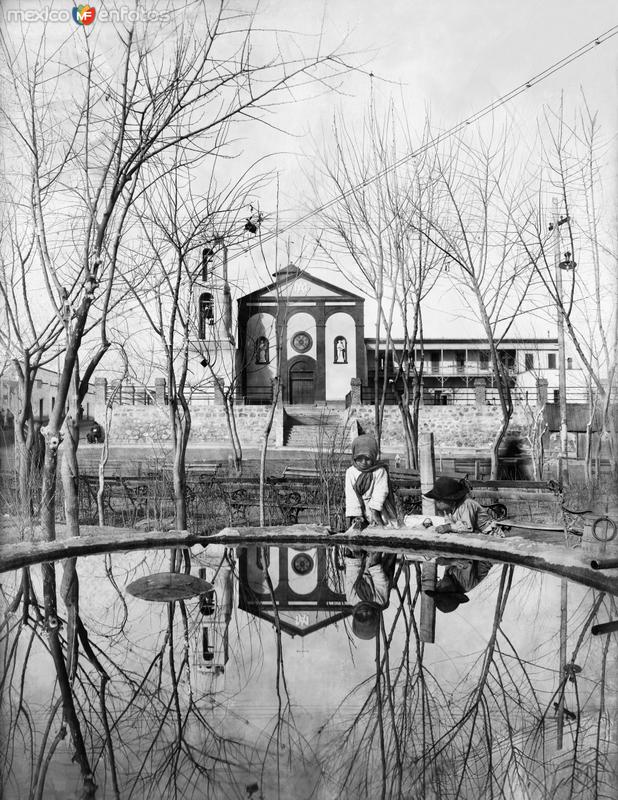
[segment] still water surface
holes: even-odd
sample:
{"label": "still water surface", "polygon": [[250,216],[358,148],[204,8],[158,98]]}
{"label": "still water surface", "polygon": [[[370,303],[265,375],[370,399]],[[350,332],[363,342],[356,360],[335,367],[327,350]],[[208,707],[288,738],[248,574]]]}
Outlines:
{"label": "still water surface", "polygon": [[[51,655],[52,639],[36,603],[42,603],[41,567],[32,567],[27,610],[22,599],[7,612],[2,630],[2,720],[3,798],[80,798],[251,798],[299,800],[341,798],[618,798],[616,730],[617,678],[617,634],[592,636],[591,625],[618,617],[615,598],[569,582],[561,637],[561,579],[497,563],[453,610],[434,610],[422,590],[423,561],[400,559],[384,566],[387,606],[381,610],[352,579],[360,571],[379,595],[381,560],[333,548],[228,548],[212,545],[191,554],[190,573],[211,583],[214,592],[172,603],[147,601],[126,591],[137,578],[169,570],[169,555],[159,551],[80,558],[78,604],[58,606],[60,647],[69,672],[65,689],[72,700],[86,762],[77,757],[73,729],[63,722],[62,681]],[[4,575],[3,593],[6,610],[23,587],[22,574]],[[55,567],[60,592],[63,566]],[[370,608],[364,616],[357,611],[361,602]],[[450,566],[440,562],[439,577]]]}

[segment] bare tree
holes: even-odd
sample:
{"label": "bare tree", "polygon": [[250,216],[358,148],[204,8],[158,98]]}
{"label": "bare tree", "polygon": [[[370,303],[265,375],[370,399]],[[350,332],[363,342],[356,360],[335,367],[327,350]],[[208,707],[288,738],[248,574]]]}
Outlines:
{"label": "bare tree", "polygon": [[[518,234],[548,298],[551,310],[562,320],[567,340],[577,354],[577,359],[584,373],[589,394],[589,416],[586,464],[587,476],[592,479],[592,464],[595,454],[592,439],[593,421],[598,417],[601,422],[600,435],[596,444],[598,457],[601,443],[606,441],[613,474],[618,468],[618,447],[616,437],[615,393],[618,362],[618,330],[616,326],[618,302],[616,275],[617,252],[612,233],[613,221],[601,197],[606,177],[610,143],[604,139],[597,113],[592,112],[583,96],[581,104],[570,118],[562,102],[557,109],[546,108],[540,127],[542,146],[540,158],[541,170],[535,193],[528,201],[528,211],[517,223]],[[538,200],[550,193],[558,200],[559,219]]]}
{"label": "bare tree", "polygon": [[[32,233],[40,289],[46,303],[26,302],[22,313],[41,316],[42,330],[64,332],[64,348],[55,405],[45,430],[45,455],[42,478],[41,525],[43,539],[52,540],[56,534],[56,482],[60,442],[68,436],[69,530],[78,532],[76,501],[77,461],[75,457],[77,405],[94,371],[109,346],[103,326],[100,345],[82,376],[79,370],[80,353],[88,335],[93,308],[100,307],[103,321],[117,277],[128,213],[136,199],[150,190],[166,169],[164,153],[177,145],[193,144],[204,152],[220,147],[219,134],[231,120],[249,118],[298,84],[315,76],[325,80],[344,69],[334,53],[320,53],[307,57],[286,56],[274,36],[268,48],[253,48],[254,20],[222,2],[213,10],[197,2],[189,15],[172,15],[169,27],[137,22],[108,28],[111,38],[99,39],[82,26],[59,48],[44,28],[34,40],[28,28],[1,32],[2,65],[11,87],[12,105],[1,110],[8,134],[7,161],[18,169],[11,181],[19,229],[23,222]],[[91,763],[83,741],[60,642],[54,565],[43,565],[43,592],[46,624],[63,701],[83,779],[85,796],[93,796]],[[67,597],[76,591],[74,564],[65,573]],[[112,44],[118,57],[111,63],[106,58]],[[67,219],[70,223],[71,239],[66,236]],[[29,347],[21,351],[29,361]],[[267,50],[261,61],[255,54]]]}
{"label": "bare tree", "polygon": [[[41,520],[45,538],[54,538],[56,466],[64,419],[72,385],[85,386],[100,359],[97,354],[81,380],[74,374],[93,305],[104,304],[115,283],[115,272],[128,211],[138,196],[147,191],[166,168],[163,154],[173,146],[195,142],[204,153],[221,147],[220,134],[232,120],[253,116],[295,85],[315,77],[326,79],[344,69],[335,54],[318,52],[315,56],[291,58],[280,48],[257,60],[251,44],[255,34],[252,15],[240,16],[223,1],[213,12],[198,2],[189,18],[173,16],[169,28],[137,23],[126,29],[120,24],[113,31],[121,70],[112,67],[98,50],[98,39],[89,36],[87,29],[76,30],[69,43],[56,51],[43,36],[33,45],[24,32],[9,42],[5,31],[2,40],[3,56],[14,96],[14,108],[3,109],[5,123],[11,134],[10,155],[21,158],[26,170],[14,181],[16,194],[24,198],[23,215],[33,232],[36,256],[49,309],[48,320],[61,319],[68,298],[72,307],[55,407],[47,427]],[[73,240],[69,254],[63,226],[67,207],[80,224],[73,227]],[[63,104],[61,79],[69,75],[73,104]],[[49,146],[49,132],[53,129],[55,146]],[[101,353],[107,349],[103,336]]]}
{"label": "bare tree", "polygon": [[[208,196],[194,197],[194,184],[181,153],[177,150],[174,166],[153,190],[139,214],[147,243],[134,295],[151,329],[157,336],[166,378],[166,408],[169,417],[173,448],[173,482],[176,505],[175,525],[180,531],[187,528],[186,452],[191,432],[191,396],[200,387],[209,386],[228,399],[228,426],[234,430],[233,397],[236,387],[230,289],[227,274],[227,251],[235,243],[241,243],[246,236],[244,210],[263,179],[260,175],[250,179],[245,175],[238,181],[218,189],[215,175],[210,175]],[[237,433],[231,437],[239,468],[242,455]],[[145,292],[141,287],[146,281],[147,274],[150,286]],[[129,284],[134,284],[130,274],[126,279]],[[213,171],[219,166],[214,158]],[[194,159],[191,170],[197,167]],[[227,360],[220,355],[227,352]]]}
{"label": "bare tree", "polygon": [[[433,192],[430,159],[422,155],[417,161],[401,160],[401,153],[414,150],[411,137],[404,123],[397,119],[392,103],[382,119],[373,99],[367,111],[360,131],[339,118],[333,121],[334,147],[333,154],[322,159],[321,170],[328,184],[340,198],[320,215],[324,230],[320,238],[321,247],[328,257],[354,285],[377,299],[377,313],[375,327],[376,344],[373,359],[375,422],[376,437],[380,439],[385,402],[389,393],[396,392],[402,418],[408,465],[417,466],[418,416],[421,377],[414,356],[417,341],[422,345],[422,325],[421,302],[437,274],[437,251],[433,244],[416,232],[425,224],[423,215],[430,216]],[[402,352],[393,352],[397,311],[404,323]],[[391,358],[396,364],[394,381],[390,367]]]}
{"label": "bare tree", "polygon": [[425,228],[419,228],[419,233],[433,243],[445,257],[444,270],[448,271],[453,264],[459,269],[448,274],[464,305],[469,307],[480,323],[487,341],[493,372],[493,385],[497,391],[501,412],[501,424],[492,441],[491,462],[491,477],[496,480],[498,476],[500,446],[508,429],[513,410],[512,387],[514,383],[515,365],[500,352],[500,345],[523,310],[534,273],[527,259],[522,259],[513,217],[520,205],[523,190],[513,169],[511,157],[507,146],[508,132],[493,127],[487,140],[480,134],[450,139],[443,150],[437,154],[435,165],[438,182],[431,216],[425,215]]}

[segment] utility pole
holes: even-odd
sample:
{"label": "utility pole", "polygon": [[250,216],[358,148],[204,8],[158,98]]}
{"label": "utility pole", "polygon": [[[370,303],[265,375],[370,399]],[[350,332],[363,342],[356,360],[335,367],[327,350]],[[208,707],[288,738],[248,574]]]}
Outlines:
{"label": "utility pole", "polygon": [[567,216],[561,219],[559,215],[559,205],[558,198],[553,198],[553,221],[555,272],[558,351],[559,385],[560,435],[560,473],[559,477],[564,487],[568,476],[568,444],[566,378],[565,337],[562,298],[561,247],[560,226],[568,221]]}
{"label": "utility pole", "polygon": [[[562,279],[560,226],[568,221],[568,217],[560,218],[558,198],[553,198],[553,223],[555,271],[559,381],[560,437],[560,480],[564,488],[568,478],[568,445],[565,344],[563,307],[562,302]],[[560,642],[559,665],[559,698],[557,714],[557,749],[562,750],[563,743],[566,672],[568,604],[568,587],[566,578],[561,578],[560,610]]]}

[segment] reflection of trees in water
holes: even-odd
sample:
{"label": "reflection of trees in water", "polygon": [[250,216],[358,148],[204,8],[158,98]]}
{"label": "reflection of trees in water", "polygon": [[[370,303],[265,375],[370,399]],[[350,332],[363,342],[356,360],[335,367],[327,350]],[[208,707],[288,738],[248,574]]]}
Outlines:
{"label": "reflection of trees in water", "polygon": [[[396,591],[398,604],[392,621],[375,641],[375,676],[354,687],[333,715],[320,743],[326,785],[337,787],[340,797],[405,798],[591,798],[615,798],[616,743],[610,740],[610,713],[606,688],[608,665],[616,662],[615,643],[608,638],[601,642],[591,640],[590,627],[605,599],[603,595],[588,593],[585,600],[588,608],[563,677],[551,692],[541,687],[548,677],[548,668],[521,658],[502,624],[512,588],[513,567],[502,567],[490,635],[482,652],[461,678],[448,686],[430,664],[429,652],[421,641],[413,612],[419,599],[420,569],[416,568],[416,581],[411,582],[406,566]],[[571,691],[566,723],[564,748],[556,750],[556,709],[568,686]],[[595,677],[583,679],[573,664],[584,662]],[[405,636],[405,645],[399,653],[394,645],[398,628]],[[347,711],[362,702],[352,719]],[[615,615],[615,601],[612,597],[609,602]]]}
{"label": "reflection of trees in water", "polygon": [[286,773],[295,767],[299,770],[308,766],[311,760],[306,755],[313,755],[311,743],[303,734],[295,718],[285,667],[281,625],[273,584],[269,573],[267,556],[264,548],[261,552],[262,573],[269,593],[273,609],[276,652],[275,690],[276,694],[276,710],[272,719],[264,730],[265,746],[256,754],[261,764],[260,773],[261,785],[270,783],[270,777],[274,774],[276,789],[275,797],[286,797],[286,790],[283,778],[284,767]]}
{"label": "reflection of trees in water", "polygon": [[[34,576],[27,570],[12,598],[6,596],[8,609],[1,631],[3,677],[1,681],[3,782],[6,797],[46,798],[52,794],[45,780],[58,780],[64,769],[69,787],[74,773],[60,743],[64,741],[81,770],[81,797],[184,798],[238,796],[234,789],[238,766],[249,762],[254,745],[224,734],[216,703],[207,702],[193,684],[190,641],[195,635],[196,620],[184,602],[167,603],[160,630],[151,637],[144,628],[141,641],[131,638],[136,632],[127,630],[126,604],[121,592],[120,612],[114,614],[114,623],[78,616],[76,641],[73,645],[65,634],[68,629],[65,619],[51,625]],[[109,578],[116,582],[109,559],[106,566]]]}
{"label": "reflection of trees in water", "polygon": [[[303,679],[285,667],[286,646],[275,605],[274,634],[261,622],[246,616],[236,622],[237,638],[232,657],[238,685],[226,695],[208,697],[194,681],[192,646],[200,622],[194,602],[168,604],[154,633],[145,628],[159,619],[145,613],[139,621],[120,588],[136,573],[108,556],[105,560],[108,611],[102,619],[93,618],[92,598],[82,597],[72,643],[65,619],[54,629],[50,603],[51,575],[44,596],[39,574],[26,570],[4,594],[8,610],[1,629],[2,671],[1,675],[3,786],[7,797],[50,798],[47,789],[60,770],[76,774],[65,753],[68,745],[81,773],[81,797],[103,797],[223,798],[245,796],[246,778],[258,778],[265,798],[290,798],[290,774],[304,773],[307,789],[298,797],[436,798],[614,798],[616,744],[611,739],[610,719],[615,702],[616,637],[590,637],[592,620],[617,617],[616,600],[590,591],[570,613],[571,647],[562,680],[556,669],[557,645],[551,634],[531,659],[509,633],[509,613],[518,606],[511,567],[494,567],[497,589],[489,635],[472,663],[465,659],[465,673],[448,680],[436,659],[436,646],[421,643],[418,625],[420,568],[403,563],[375,644],[375,668],[369,678],[354,685],[315,738],[306,732],[303,706],[293,699]],[[258,729],[246,726],[252,710],[241,706],[250,691],[273,695],[268,717]],[[567,712],[563,750],[556,750],[556,711],[564,693]],[[155,571],[151,560],[139,564],[139,571]],[[265,555],[264,579],[274,597]],[[345,632],[339,628],[340,648],[346,650]],[[56,647],[65,667],[52,659]],[[525,577],[526,590],[535,589]]]}

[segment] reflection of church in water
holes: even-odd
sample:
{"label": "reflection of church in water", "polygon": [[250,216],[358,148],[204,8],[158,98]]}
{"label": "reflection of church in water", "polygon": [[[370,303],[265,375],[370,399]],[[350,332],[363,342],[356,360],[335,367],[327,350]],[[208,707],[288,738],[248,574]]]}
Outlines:
{"label": "reflection of church in water", "polygon": [[[249,546],[239,552],[239,608],[274,624],[278,622],[282,631],[291,635],[305,636],[349,616],[350,611],[345,605],[345,594],[333,550],[322,547],[273,547],[261,548]],[[267,569],[271,586],[266,579],[264,569]]]}
{"label": "reflection of church in water", "polygon": [[342,574],[338,568],[333,549],[321,547],[259,547],[251,545],[238,549],[238,563],[227,549],[213,560],[213,548],[195,559],[199,576],[212,583],[213,592],[199,600],[200,620],[198,635],[192,644],[193,684],[205,694],[214,695],[225,689],[225,674],[229,660],[229,630],[234,608],[235,584],[238,580],[238,609],[247,614],[279,626],[287,635],[303,637],[348,617],[351,612],[345,601]]}

